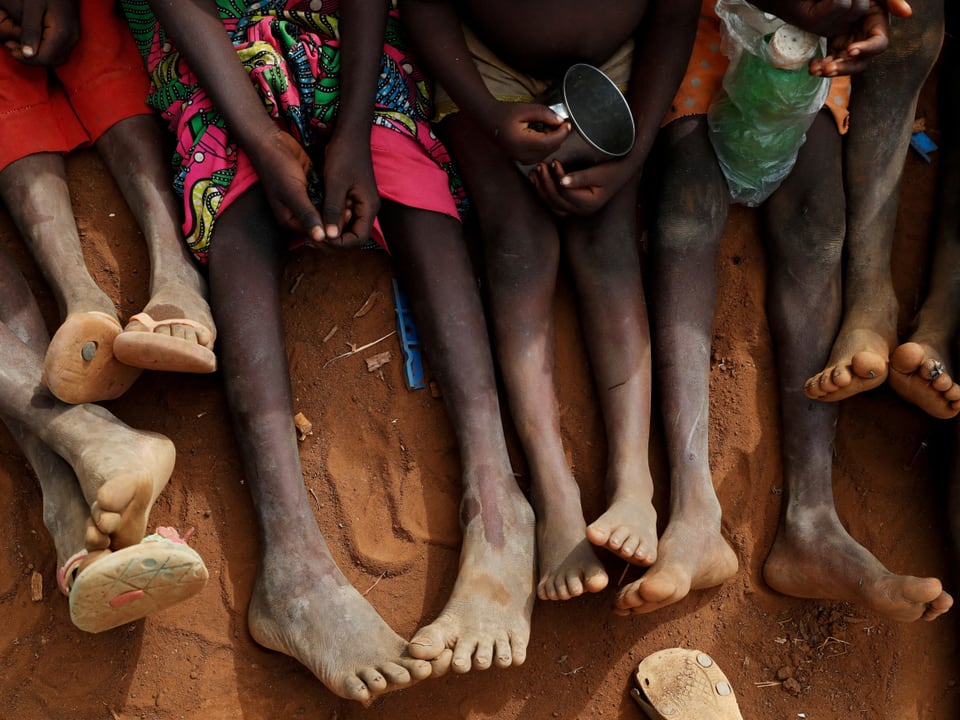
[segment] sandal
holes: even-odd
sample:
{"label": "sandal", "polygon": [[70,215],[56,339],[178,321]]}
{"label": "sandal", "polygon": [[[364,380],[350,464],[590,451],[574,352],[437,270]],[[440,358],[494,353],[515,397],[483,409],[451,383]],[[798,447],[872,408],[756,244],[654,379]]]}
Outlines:
{"label": "sandal", "polygon": [[635,675],[636,687],[631,690],[631,695],[651,720],[743,720],[732,688],[724,674],[709,655],[701,651],[678,648],[672,648],[653,653],[640,663]]}
{"label": "sandal", "polygon": [[58,583],[62,592],[69,597],[71,619],[79,629],[92,633],[98,633],[141,618],[180,602],[198,593],[205,585],[209,575],[203,560],[172,527],[158,527],[157,533],[146,537],[138,544],[105,554],[78,573],[78,567],[88,553],[85,549],[71,557],[58,572]]}

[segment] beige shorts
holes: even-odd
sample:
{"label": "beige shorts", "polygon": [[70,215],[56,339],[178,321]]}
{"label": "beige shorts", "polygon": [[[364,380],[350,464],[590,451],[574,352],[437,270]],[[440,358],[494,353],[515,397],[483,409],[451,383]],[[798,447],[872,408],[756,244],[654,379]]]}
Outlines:
{"label": "beige shorts", "polygon": [[[552,80],[543,80],[521,73],[503,62],[466,26],[462,26],[463,34],[476,66],[488,90],[497,100],[509,102],[531,102],[538,96],[546,92],[559,78]],[[631,38],[619,48],[609,60],[600,67],[624,92],[631,74],[634,42]],[[438,83],[435,88],[434,99],[434,121],[438,121],[455,112],[459,109],[447,93]]]}

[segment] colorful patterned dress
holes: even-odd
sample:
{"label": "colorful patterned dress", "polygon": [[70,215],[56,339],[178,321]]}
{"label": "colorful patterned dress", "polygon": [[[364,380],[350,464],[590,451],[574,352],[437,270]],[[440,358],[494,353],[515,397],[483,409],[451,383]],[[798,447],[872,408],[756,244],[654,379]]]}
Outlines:
{"label": "colorful patterned dress", "polygon": [[[323,146],[337,117],[340,94],[339,0],[213,0],[237,53],[270,115],[307,148]],[[258,181],[249,159],[229,138],[223,119],[154,16],[146,0],[120,0],[153,83],[148,103],[162,115],[177,140],[174,158],[175,188],[185,201],[184,233],[189,247],[199,260],[206,262],[215,219],[235,198]],[[415,142],[429,158],[448,175],[448,188],[461,212],[466,208],[465,192],[446,150],[430,127],[431,105],[428,82],[411,58],[401,35],[395,0],[390,0],[375,103],[374,125],[395,132],[396,142]],[[429,198],[389,198],[424,209],[434,209]]]}

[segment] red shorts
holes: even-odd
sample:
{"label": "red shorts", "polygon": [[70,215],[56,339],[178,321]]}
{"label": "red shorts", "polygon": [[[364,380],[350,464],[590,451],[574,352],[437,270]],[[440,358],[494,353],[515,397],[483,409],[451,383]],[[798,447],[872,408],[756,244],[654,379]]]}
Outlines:
{"label": "red shorts", "polygon": [[65,153],[94,142],[107,130],[119,121],[135,115],[153,114],[145,101],[150,85],[148,77],[128,26],[116,12],[114,0],[80,0],[78,4],[82,33],[67,62],[53,69],[24,64],[16,60],[4,49],[0,50],[0,170],[29,155],[44,152]]}

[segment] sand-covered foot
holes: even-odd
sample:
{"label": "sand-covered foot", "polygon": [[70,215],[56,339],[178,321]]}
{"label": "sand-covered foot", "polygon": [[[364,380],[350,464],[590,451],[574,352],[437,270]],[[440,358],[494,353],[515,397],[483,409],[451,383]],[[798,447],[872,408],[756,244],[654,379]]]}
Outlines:
{"label": "sand-covered foot", "polygon": [[85,423],[88,430],[80,441],[74,439],[68,446],[70,450],[65,458],[74,470],[84,494],[91,506],[91,516],[100,535],[87,528],[88,549],[98,549],[99,543],[95,537],[110,536],[110,547],[115,550],[139,543],[145,536],[152,506],[170,478],[175,460],[175,447],[169,439],[157,433],[130,428],[104,409],[94,405],[85,405],[75,409],[84,413],[84,417],[72,417],[71,422]]}
{"label": "sand-covered foot", "polygon": [[526,657],[534,598],[535,571],[534,520],[532,509],[518,489],[514,488],[495,498],[485,506],[474,497],[465,496],[462,504],[463,540],[459,572],[451,597],[437,619],[417,632],[409,643],[410,654],[433,663],[434,675],[442,675],[451,669],[456,673],[522,664]]}
{"label": "sand-covered foot", "polygon": [[946,419],[956,416],[960,411],[960,387],[947,371],[942,354],[931,345],[924,343],[908,342],[899,346],[891,357],[888,381],[890,385],[902,398],[916,405],[935,418]]}
{"label": "sand-covered foot", "polygon": [[656,512],[648,497],[634,497],[622,496],[615,499],[604,513],[586,528],[586,537],[593,545],[605,548],[631,563],[641,565],[652,565],[657,558]]}
{"label": "sand-covered foot", "polygon": [[952,597],[943,590],[940,580],[893,574],[849,535],[836,517],[821,515],[796,520],[787,527],[781,527],[763,569],[764,579],[773,590],[795,597],[846,601],[857,604],[879,615],[898,621],[932,620],[949,610],[953,603]]}
{"label": "sand-covered foot", "polygon": [[98,311],[70,313],[55,333],[48,347],[44,361],[43,382],[52,393],[63,402],[75,404],[115,399],[124,393],[138,378],[140,370],[119,362],[114,355],[114,343],[121,330],[119,322],[114,315]]}
{"label": "sand-covered foot", "polygon": [[536,530],[539,577],[536,595],[543,600],[566,600],[577,597],[587,592],[594,593],[602,591],[610,581],[606,571],[596,554],[594,546],[587,537],[586,525],[578,508],[574,511],[538,518]]}
{"label": "sand-covered foot", "polygon": [[283,653],[301,662],[330,690],[338,696],[366,704],[382,694],[409,686],[431,675],[431,663],[408,655],[406,641],[394,632],[364,597],[349,583],[336,566],[325,548],[309,549],[305,542],[292,542],[288,548],[272,547],[265,555],[257,576],[248,613],[249,629],[254,640],[266,648]]}
{"label": "sand-covered foot", "polygon": [[870,329],[860,328],[841,332],[834,345],[826,369],[806,380],[804,388],[808,398],[831,402],[838,401],[877,387],[885,381],[888,373],[888,359],[893,340],[884,334]]}
{"label": "sand-covered foot", "polygon": [[114,353],[119,361],[134,367],[164,371],[198,373],[208,373],[216,370],[216,357],[214,353],[215,327],[207,302],[197,290],[187,286],[169,286],[157,290],[144,311],[133,316],[114,342]]}
{"label": "sand-covered foot", "polygon": [[700,522],[689,523],[682,520],[671,520],[660,541],[657,560],[639,579],[622,588],[617,595],[614,612],[619,615],[648,613],[682,600],[692,591],[717,586],[733,577],[738,569],[738,558],[721,533],[719,526],[707,528]]}

